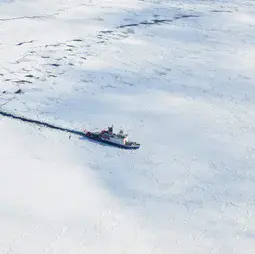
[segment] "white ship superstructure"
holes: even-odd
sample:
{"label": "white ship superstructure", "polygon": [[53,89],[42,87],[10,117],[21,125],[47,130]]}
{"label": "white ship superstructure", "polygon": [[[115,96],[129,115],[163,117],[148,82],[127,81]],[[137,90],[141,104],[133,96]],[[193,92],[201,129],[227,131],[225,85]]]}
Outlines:
{"label": "white ship superstructure", "polygon": [[109,132],[109,130],[107,131],[102,131],[101,134],[101,138],[104,140],[109,141],[116,144],[125,145],[128,141],[128,135],[123,133],[122,129],[118,134],[116,134],[112,132],[111,133],[111,128]]}

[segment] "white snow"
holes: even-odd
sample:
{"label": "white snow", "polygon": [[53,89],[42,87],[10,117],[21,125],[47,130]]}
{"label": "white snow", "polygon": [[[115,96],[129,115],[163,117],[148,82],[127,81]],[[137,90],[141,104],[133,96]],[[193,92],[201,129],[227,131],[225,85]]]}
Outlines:
{"label": "white snow", "polygon": [[[255,252],[255,145],[255,121],[254,60],[255,28],[254,23],[255,1],[212,1],[116,0],[98,1],[26,0],[6,1],[0,0],[0,110],[74,129],[101,129],[113,124],[116,129],[122,128],[129,133],[130,139],[141,143],[141,149],[134,151],[125,151],[91,142],[69,134],[2,117],[0,123],[0,253],[7,254],[71,254],[96,253],[215,254],[249,254]],[[20,88],[23,93],[14,94]]]}

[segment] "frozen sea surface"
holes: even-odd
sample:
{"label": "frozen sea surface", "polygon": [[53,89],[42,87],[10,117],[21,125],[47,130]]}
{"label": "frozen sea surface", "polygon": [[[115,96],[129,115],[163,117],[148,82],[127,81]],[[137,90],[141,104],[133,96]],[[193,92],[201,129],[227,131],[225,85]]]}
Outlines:
{"label": "frozen sea surface", "polygon": [[255,93],[254,89],[255,73],[255,1],[202,1],[100,0],[96,1],[68,0],[26,0],[6,1],[0,0],[0,100],[1,110],[70,128],[99,130],[113,124],[116,129],[124,128],[129,134],[131,139],[141,143],[141,149],[131,152],[96,144],[68,134],[0,117],[0,253],[7,254],[69,254],[100,253],[210,254],[250,254],[255,252],[255,144]]}

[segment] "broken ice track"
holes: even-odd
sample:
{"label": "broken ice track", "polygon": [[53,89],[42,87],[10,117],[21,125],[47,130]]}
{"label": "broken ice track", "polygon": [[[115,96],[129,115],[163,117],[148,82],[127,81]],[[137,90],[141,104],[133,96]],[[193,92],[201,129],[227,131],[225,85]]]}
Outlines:
{"label": "broken ice track", "polygon": [[[53,129],[63,131],[68,133],[77,135],[87,139],[88,137],[86,133],[84,132],[71,129],[67,128],[62,128],[64,127],[54,125],[49,123],[37,120],[31,119],[13,114],[13,113],[6,112],[2,110],[0,110],[0,115],[2,115],[4,117],[11,118],[17,120],[19,120],[25,122],[42,126]],[[124,146],[114,146],[112,147],[124,148]],[[102,143],[100,144],[104,144],[104,145],[106,144]],[[99,143],[101,142],[96,142]]]}

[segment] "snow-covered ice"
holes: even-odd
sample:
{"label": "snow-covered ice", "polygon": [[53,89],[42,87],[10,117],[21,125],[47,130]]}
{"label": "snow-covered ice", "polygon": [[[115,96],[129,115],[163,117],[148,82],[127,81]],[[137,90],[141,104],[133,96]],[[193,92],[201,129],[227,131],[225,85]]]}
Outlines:
{"label": "snow-covered ice", "polygon": [[255,78],[255,2],[250,0],[219,1],[111,0],[68,0],[0,0],[0,110],[74,129],[101,129],[112,124],[118,129],[122,128],[130,134],[130,138],[142,144],[138,151],[125,151],[87,141],[69,134],[1,117],[0,125],[0,253],[7,254],[53,253],[62,254],[105,253],[206,254],[250,254],[255,252],[255,104],[254,82]]}

